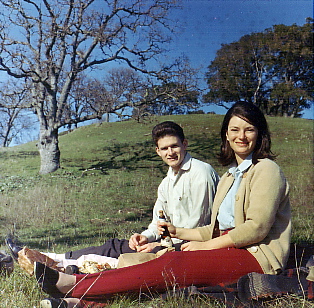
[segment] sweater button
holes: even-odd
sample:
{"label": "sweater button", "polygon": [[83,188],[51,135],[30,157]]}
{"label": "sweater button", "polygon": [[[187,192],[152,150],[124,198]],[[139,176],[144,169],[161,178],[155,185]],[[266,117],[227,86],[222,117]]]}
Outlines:
{"label": "sweater button", "polygon": [[235,200],[238,201],[239,200],[239,196],[236,196]]}
{"label": "sweater button", "polygon": [[252,253],[256,253],[258,251],[258,247],[256,246],[252,246],[250,249],[250,250]]}

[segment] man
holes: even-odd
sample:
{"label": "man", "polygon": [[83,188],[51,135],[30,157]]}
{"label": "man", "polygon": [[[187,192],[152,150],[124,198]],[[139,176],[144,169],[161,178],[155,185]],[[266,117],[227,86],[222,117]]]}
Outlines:
{"label": "man", "polygon": [[[140,234],[136,233],[131,236],[129,240],[123,239],[113,239],[109,240],[100,246],[94,246],[75,251],[70,251],[65,254],[65,259],[78,259],[81,255],[93,254],[115,258],[118,258],[120,254],[134,252],[157,252],[160,248],[160,234],[158,236],[157,225],[159,210],[163,210],[167,220],[177,227],[188,228],[193,228],[205,225],[209,223],[210,214],[211,208],[219,178],[215,170],[208,164],[193,158],[187,151],[188,142],[185,138],[183,130],[178,124],[170,121],[165,121],[155,126],[152,131],[152,136],[156,146],[156,152],[169,167],[167,175],[161,183],[158,189],[158,196],[153,211],[153,219],[147,229]],[[17,252],[22,248],[15,245],[12,240],[7,239],[6,242],[13,256],[17,257]],[[180,240],[176,239],[174,243],[177,250],[180,250]]]}
{"label": "man", "polygon": [[[175,226],[180,225],[185,228],[205,225],[209,223],[210,210],[219,178],[214,169],[208,164],[195,159],[191,157],[187,150],[188,143],[184,135],[183,129],[175,123],[170,121],[165,121],[153,127],[152,136],[156,146],[156,152],[169,167],[167,175],[161,183],[158,189],[158,197],[153,210],[153,219],[147,230],[139,234],[132,235],[129,241],[129,247],[138,251],[149,252],[159,245],[158,241],[160,237],[157,230],[157,223],[159,214],[159,210],[163,210],[168,221],[173,222]],[[177,239],[174,243],[181,243]]]}

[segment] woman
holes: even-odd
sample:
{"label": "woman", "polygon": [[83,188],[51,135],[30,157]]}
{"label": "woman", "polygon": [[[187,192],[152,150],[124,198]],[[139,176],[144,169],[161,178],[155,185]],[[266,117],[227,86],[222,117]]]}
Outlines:
{"label": "woman", "polygon": [[41,303],[41,308],[68,307],[84,307],[85,303],[79,298],[99,300],[117,293],[154,291],[161,292],[174,287],[214,285],[233,282],[250,272],[277,274],[283,270],[289,253],[291,226],[290,207],[288,193],[289,189],[287,181],[277,164],[273,162],[274,157],[271,152],[271,144],[270,135],[265,117],[255,105],[241,102],[233,105],[224,117],[221,130],[222,145],[219,160],[224,165],[230,165],[228,172],[224,174],[219,183],[213,206],[210,225],[194,229],[177,228],[169,223],[160,223],[158,231],[162,232],[166,224],[172,237],[189,241],[181,246],[182,252],[174,252],[166,254],[159,258],[142,264],[98,274],[72,276],[58,273],[39,263],[35,266],[36,277],[43,290],[53,296],[69,295],[73,298],[59,299],[46,299]]}

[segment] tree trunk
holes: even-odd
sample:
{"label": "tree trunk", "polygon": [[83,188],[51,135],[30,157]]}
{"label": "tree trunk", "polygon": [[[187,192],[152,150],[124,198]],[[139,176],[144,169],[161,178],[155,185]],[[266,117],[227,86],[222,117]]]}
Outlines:
{"label": "tree trunk", "polygon": [[38,148],[40,155],[41,160],[40,173],[43,174],[47,174],[56,171],[60,166],[60,152],[58,144],[58,129],[51,129],[40,129],[40,135],[39,139]]}

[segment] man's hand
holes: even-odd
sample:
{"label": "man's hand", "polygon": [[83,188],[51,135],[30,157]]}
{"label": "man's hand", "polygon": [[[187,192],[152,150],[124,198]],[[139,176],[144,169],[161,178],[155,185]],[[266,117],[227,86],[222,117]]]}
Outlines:
{"label": "man's hand", "polygon": [[160,243],[156,242],[153,242],[149,243],[142,245],[137,246],[137,252],[147,252],[147,253],[152,251],[155,247],[160,246]]}
{"label": "man's hand", "polygon": [[138,252],[151,252],[155,247],[160,245],[160,244],[156,242],[148,243],[148,240],[146,236],[136,233],[132,235],[129,240],[129,246],[132,250],[136,250]]}
{"label": "man's hand", "polygon": [[136,233],[132,235],[129,240],[129,247],[133,250],[138,250],[138,247],[144,245],[148,243],[148,240],[146,236]]}

